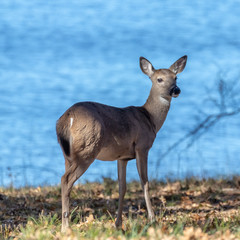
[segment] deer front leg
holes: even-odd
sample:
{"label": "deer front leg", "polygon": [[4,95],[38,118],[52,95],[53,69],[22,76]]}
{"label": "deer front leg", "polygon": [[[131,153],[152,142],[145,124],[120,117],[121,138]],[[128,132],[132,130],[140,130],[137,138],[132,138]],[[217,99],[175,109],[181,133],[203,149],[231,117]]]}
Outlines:
{"label": "deer front leg", "polygon": [[118,160],[118,173],[119,191],[119,195],[118,210],[117,219],[115,223],[116,227],[121,227],[122,223],[122,218],[123,202],[126,191],[126,171],[127,161],[119,160]]}
{"label": "deer front leg", "polygon": [[143,190],[148,213],[148,218],[151,220],[149,221],[153,221],[155,220],[155,216],[153,211],[149,195],[149,186],[147,170],[148,155],[148,151],[144,150],[140,150],[136,151],[136,159],[137,167],[141,182]]}

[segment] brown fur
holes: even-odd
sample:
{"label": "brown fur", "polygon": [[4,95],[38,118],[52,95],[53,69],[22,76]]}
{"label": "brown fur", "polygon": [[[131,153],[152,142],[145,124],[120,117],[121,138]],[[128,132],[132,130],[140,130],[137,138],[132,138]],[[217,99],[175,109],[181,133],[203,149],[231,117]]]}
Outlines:
{"label": "brown fur", "polygon": [[[144,58],[140,57],[140,65],[143,72],[149,76],[152,82],[152,87],[148,98],[145,104],[141,107],[134,107],[118,108],[93,102],[83,102],[75,104],[64,113],[59,119],[56,126],[57,137],[64,154],[66,171],[61,180],[62,188],[62,231],[65,231],[68,226],[69,208],[69,200],[70,192],[74,183],[87,169],[95,159],[106,161],[118,160],[119,196],[119,205],[116,226],[120,226],[122,221],[122,210],[123,200],[126,190],[126,170],[127,160],[136,159],[139,174],[143,188],[149,217],[153,221],[154,215],[152,208],[148,191],[147,162],[148,152],[152,145],[158,132],[165,120],[169,109],[172,96],[170,94],[172,88],[176,86],[176,74],[181,72],[185,66],[187,58],[184,56],[177,61],[168,69],[163,69],[155,70],[149,61]],[[157,80],[161,77],[161,83]]]}

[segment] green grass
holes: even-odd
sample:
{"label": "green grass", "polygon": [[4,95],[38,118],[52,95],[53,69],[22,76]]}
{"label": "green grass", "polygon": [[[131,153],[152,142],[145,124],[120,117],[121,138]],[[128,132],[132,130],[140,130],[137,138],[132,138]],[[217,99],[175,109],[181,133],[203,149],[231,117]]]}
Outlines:
{"label": "green grass", "polygon": [[179,181],[164,183],[155,181],[150,183],[152,200],[156,217],[156,221],[152,224],[148,222],[145,204],[140,184],[137,182],[132,182],[128,184],[128,190],[125,198],[122,230],[116,230],[114,222],[116,217],[116,213],[118,200],[118,192],[117,183],[109,179],[104,179],[103,184],[97,183],[89,183],[75,186],[71,194],[71,219],[70,228],[65,234],[61,233],[61,196],[60,187],[26,188],[18,189],[10,188],[0,189],[0,239],[21,239],[31,240],[50,239],[56,240],[95,239],[167,239],[173,240],[178,239],[182,240],[187,239],[191,240],[198,239],[240,239],[240,192],[238,178],[223,180],[204,180],[188,179],[183,181]]}

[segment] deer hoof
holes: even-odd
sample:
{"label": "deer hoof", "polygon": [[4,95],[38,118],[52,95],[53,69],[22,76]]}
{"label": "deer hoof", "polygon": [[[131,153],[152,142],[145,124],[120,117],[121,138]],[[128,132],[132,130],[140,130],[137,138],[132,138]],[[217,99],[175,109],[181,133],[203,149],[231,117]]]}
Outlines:
{"label": "deer hoof", "polygon": [[121,221],[117,219],[115,223],[115,225],[117,229],[121,229],[122,227],[122,221]]}

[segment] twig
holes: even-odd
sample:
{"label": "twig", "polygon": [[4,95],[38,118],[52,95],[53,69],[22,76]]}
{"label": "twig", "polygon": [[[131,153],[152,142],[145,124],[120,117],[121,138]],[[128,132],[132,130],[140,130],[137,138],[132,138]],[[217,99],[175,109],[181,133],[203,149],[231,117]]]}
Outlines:
{"label": "twig", "polygon": [[[162,154],[160,158],[161,160],[165,158],[170,152],[184,142],[187,142],[185,141],[189,140],[187,147],[193,146],[192,145],[196,139],[200,139],[198,138],[203,135],[209,128],[213,126],[219,121],[223,118],[239,114],[240,112],[240,108],[239,108],[235,110],[230,112],[226,111],[227,112],[222,112],[217,114],[213,114],[209,115],[197,125],[197,126],[182,137],[179,139],[174,143]],[[158,167],[159,165],[159,160],[157,166]]]}

